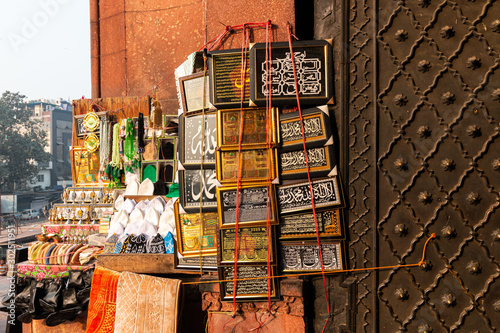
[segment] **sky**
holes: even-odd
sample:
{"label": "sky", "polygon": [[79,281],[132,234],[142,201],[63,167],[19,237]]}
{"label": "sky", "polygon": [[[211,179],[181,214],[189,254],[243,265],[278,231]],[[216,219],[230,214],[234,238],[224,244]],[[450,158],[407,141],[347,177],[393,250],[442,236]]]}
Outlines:
{"label": "sky", "polygon": [[24,95],[30,100],[43,98],[54,99],[62,98],[70,101],[84,96],[90,99],[91,95],[90,40],[90,33],[89,0],[0,0],[0,94],[8,90],[12,92],[19,92]]}

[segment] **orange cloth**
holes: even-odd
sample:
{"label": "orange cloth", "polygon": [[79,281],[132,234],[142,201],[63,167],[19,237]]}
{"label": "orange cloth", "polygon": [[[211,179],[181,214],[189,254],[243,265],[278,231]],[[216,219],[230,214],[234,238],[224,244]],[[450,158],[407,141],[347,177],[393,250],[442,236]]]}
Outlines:
{"label": "orange cloth", "polygon": [[93,275],[88,314],[87,321],[87,328],[86,333],[110,333],[114,331],[116,307],[117,285],[121,273],[97,266]]}

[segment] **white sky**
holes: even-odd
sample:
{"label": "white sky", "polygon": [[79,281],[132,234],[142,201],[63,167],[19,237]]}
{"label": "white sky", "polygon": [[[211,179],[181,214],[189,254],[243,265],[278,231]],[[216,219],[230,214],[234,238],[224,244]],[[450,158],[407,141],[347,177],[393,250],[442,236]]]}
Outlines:
{"label": "white sky", "polygon": [[24,94],[29,99],[47,98],[51,99],[62,98],[72,100],[84,97],[91,98],[90,61],[90,33],[89,0],[0,0],[0,94],[7,90]]}

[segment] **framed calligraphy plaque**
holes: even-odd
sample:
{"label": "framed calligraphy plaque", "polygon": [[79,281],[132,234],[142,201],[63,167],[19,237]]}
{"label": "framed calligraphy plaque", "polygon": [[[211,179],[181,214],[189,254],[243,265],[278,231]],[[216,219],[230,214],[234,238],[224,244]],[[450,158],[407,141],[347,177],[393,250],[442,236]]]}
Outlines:
{"label": "framed calligraphy plaque", "polygon": [[331,132],[331,126],[330,119],[328,115],[328,108],[327,105],[305,110],[302,113],[302,127],[300,117],[297,112],[280,115],[280,122],[279,129],[282,146],[280,150],[285,151],[303,149],[303,136],[305,139],[306,147],[309,148],[319,147],[332,144],[333,142],[333,138]]}
{"label": "framed calligraphy plaque", "polygon": [[[274,244],[275,230],[272,226],[269,232],[269,240],[268,238],[267,229],[264,225],[263,227],[238,228],[238,265],[243,264],[258,264],[267,263],[268,257],[268,251],[270,251],[269,255],[271,264],[275,262],[274,257]],[[235,241],[236,229],[232,228],[233,229],[220,229],[220,235],[219,248],[220,252],[219,257],[220,261],[220,265],[234,264],[235,256]]]}
{"label": "framed calligraphy plaque", "polygon": [[336,173],[336,169],[335,154],[333,145],[332,145],[313,148],[308,148],[307,151],[308,162],[306,165],[305,154],[303,149],[285,152],[279,152],[278,154],[280,165],[280,177],[285,180],[290,179],[303,179],[308,177],[307,172],[307,165],[309,168],[310,177],[315,178],[329,176],[334,176]]}
{"label": "framed calligraphy plaque", "polygon": [[[307,238],[316,238],[316,229],[313,212],[305,212],[303,213],[281,216],[279,228],[279,238],[282,239]],[[316,212],[316,219],[318,226],[319,237],[343,238],[343,223],[342,214],[340,209],[331,209],[329,210]]]}
{"label": "framed calligraphy plaque", "polygon": [[203,270],[204,271],[217,271],[217,255],[210,256],[194,257],[186,257],[175,254],[174,257],[174,269],[178,271],[195,271],[200,272],[200,260]]}
{"label": "framed calligraphy plaque", "polygon": [[176,221],[176,228],[178,233],[177,238],[177,249],[178,253],[185,257],[195,257],[211,255],[215,255],[217,252],[217,230],[218,216],[216,212],[181,214],[179,212],[178,203],[174,207],[174,213]]}
{"label": "framed calligraphy plaque", "polygon": [[[268,94],[268,79],[271,85],[271,95],[273,105],[296,105],[296,97],[295,80],[290,49],[288,42],[271,43],[272,52],[270,62],[266,58],[266,43],[253,44],[250,48],[250,101],[257,105],[265,105]],[[292,43],[297,81],[299,98],[302,105],[323,104],[333,104],[332,40],[315,40],[313,41],[296,41]]]}
{"label": "framed calligraphy plaque", "polygon": [[[187,116],[203,110],[208,110],[210,107],[209,98],[210,100],[209,91],[209,86],[210,84],[208,76],[205,76],[203,72],[194,74],[182,77],[179,78],[179,84],[181,92],[182,106],[185,115]],[[205,86],[205,94],[202,92]],[[203,106],[203,102],[205,103]]]}
{"label": "framed calligraphy plaque", "polygon": [[[241,127],[243,127],[243,131],[241,139],[241,144],[244,148],[245,146],[260,147],[265,147],[268,140],[271,147],[277,143],[276,121],[277,117],[276,110],[274,107],[268,116],[266,108],[247,108],[242,110],[238,109],[218,110],[217,115],[218,139],[218,147],[223,148],[232,148],[234,149],[239,147],[241,132]],[[241,118],[243,118],[243,124],[241,124]]]}
{"label": "framed calligraphy plaque", "polygon": [[[308,181],[286,185],[277,186],[278,205],[282,214],[302,211],[312,209],[311,191],[309,183]],[[312,191],[314,199],[314,204],[316,209],[327,207],[334,207],[339,208],[343,207],[343,199],[339,183],[337,176],[334,177],[312,180]]]}
{"label": "framed calligraphy plaque", "polygon": [[238,180],[238,176],[241,176],[241,182],[266,182],[269,178],[271,181],[275,179],[277,174],[276,155],[276,149],[271,149],[263,148],[261,149],[251,149],[241,150],[241,154],[238,150],[218,150],[216,155],[217,159],[217,177],[220,183],[236,183]]}
{"label": "framed calligraphy plaque", "polygon": [[200,164],[215,166],[215,153],[217,142],[217,137],[216,114],[206,114],[204,115],[198,115],[187,117],[179,116],[180,126],[180,136],[179,145],[180,159],[182,164],[186,169],[193,168],[199,169]]}
{"label": "framed calligraphy plaque", "polygon": [[217,182],[215,169],[208,169],[204,168],[203,170],[189,170],[179,171],[180,179],[180,201],[183,208],[188,212],[193,212],[193,208],[199,212],[200,206],[206,211],[216,211],[217,204],[216,191]]}
{"label": "framed calligraphy plaque", "polygon": [[[270,275],[267,270],[267,266],[263,265],[261,266],[238,266],[236,276],[238,281],[236,283],[236,301],[246,301],[263,299],[267,299],[268,295],[268,282],[270,279],[270,294],[272,299],[279,299],[277,279],[273,277],[276,276],[276,267],[272,265]],[[233,299],[234,285],[233,278],[234,280],[234,267],[219,267],[219,279],[224,280],[231,280],[228,282],[222,282],[221,297],[223,301],[229,301]],[[260,277],[262,279],[255,279]]]}
{"label": "framed calligraphy plaque", "polygon": [[236,186],[220,187],[217,188],[217,205],[219,216],[219,224],[220,228],[235,228],[236,220],[237,200],[239,202],[238,208],[239,212],[238,224],[242,226],[265,225],[269,217],[270,224],[278,224],[277,215],[276,198],[274,185],[270,185],[269,192],[266,184],[248,184],[240,187],[238,195]]}
{"label": "framed calligraphy plaque", "polygon": [[[318,246],[317,242],[313,240],[305,241],[283,242],[280,243],[281,265],[284,272],[291,272],[321,271],[321,265]],[[321,243],[321,247],[323,262],[323,267],[325,271],[343,270],[344,268],[342,256],[343,256],[342,245],[340,241],[326,241]]]}
{"label": "framed calligraphy plaque", "polygon": [[[241,103],[243,89],[243,106],[247,108],[249,104],[250,88],[250,69],[249,64],[250,62],[248,52],[246,55],[246,64],[242,67],[242,54],[241,50],[234,49],[230,50],[213,51],[209,52],[209,75],[211,83],[210,86],[210,101],[217,109],[240,107]],[[245,68],[244,81],[242,83],[242,76],[243,67]]]}

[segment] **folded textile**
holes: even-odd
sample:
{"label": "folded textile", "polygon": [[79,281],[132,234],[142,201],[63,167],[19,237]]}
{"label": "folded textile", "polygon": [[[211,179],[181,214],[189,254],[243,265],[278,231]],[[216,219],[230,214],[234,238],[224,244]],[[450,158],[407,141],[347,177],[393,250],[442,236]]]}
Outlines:
{"label": "folded textile", "polygon": [[123,272],[120,276],[117,287],[116,310],[120,315],[115,318],[115,332],[128,333],[139,333],[144,332],[153,333],[157,332],[173,333],[177,331],[177,324],[181,282],[180,280],[155,277],[127,272]]}
{"label": "folded textile", "polygon": [[88,312],[86,333],[109,333],[114,332],[114,328],[116,308],[117,286],[119,278],[121,273],[97,266],[94,271],[90,296]]}

